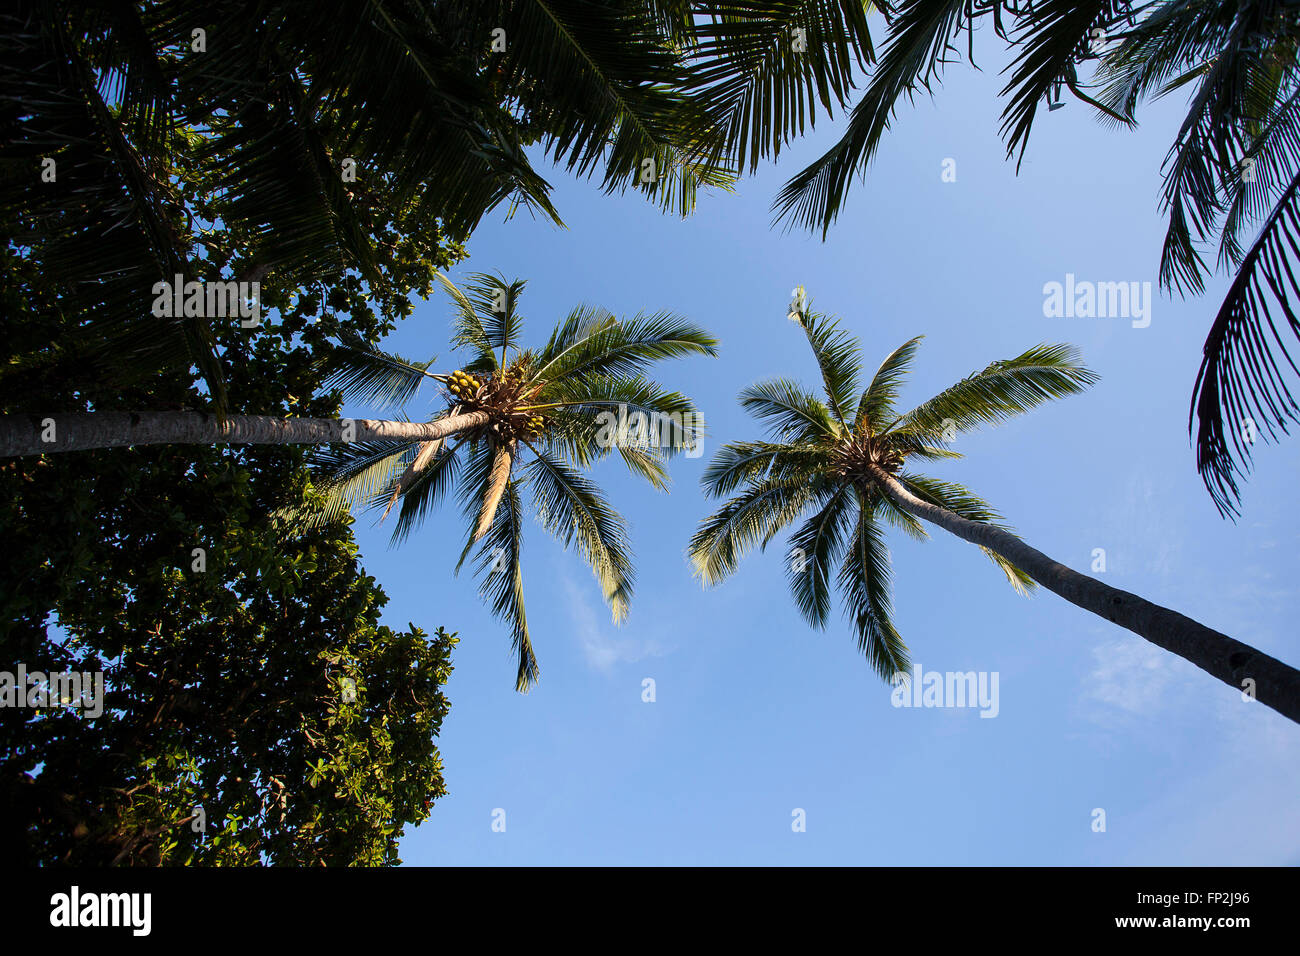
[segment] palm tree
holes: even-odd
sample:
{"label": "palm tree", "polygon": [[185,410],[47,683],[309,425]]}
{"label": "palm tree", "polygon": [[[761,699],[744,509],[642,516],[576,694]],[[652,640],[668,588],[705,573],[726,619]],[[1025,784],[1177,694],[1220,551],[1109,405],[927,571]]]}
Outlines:
{"label": "palm tree", "polygon": [[391,510],[400,500],[393,541],[403,540],[454,486],[470,526],[457,571],[476,548],[482,595],[509,626],[518,657],[517,690],[526,691],[539,675],[524,606],[521,555],[525,489],[539,523],[566,546],[574,545],[592,569],[617,623],[627,615],[635,577],[625,522],[583,471],[616,451],[628,469],[662,491],[668,484],[664,459],[697,446],[705,424],[690,399],[643,376],[655,361],[694,355],[716,356],[716,339],[681,317],[666,311],[622,320],[601,308],[575,307],[539,349],[521,347],[522,318],[517,307],[525,283],[478,273],[463,292],[447,282],[455,303],[453,345],[468,350],[469,362],[449,373],[430,372],[431,362],[414,362],[356,341],[343,344],[330,355],[331,383],[353,397],[389,406],[404,406],[425,382],[438,383],[447,401],[429,421],[298,419],[230,415],[224,421],[196,412],[96,413],[0,416],[0,457],[162,443],[322,445],[314,454],[322,495],[310,511],[284,511],[288,529],[339,518],[353,505]]}
{"label": "palm tree", "polygon": [[1068,345],[1039,345],[1014,358],[993,363],[904,414],[894,406],[921,339],[910,339],[887,357],[864,390],[859,390],[860,345],[836,324],[797,299],[790,313],[803,329],[821,370],[824,401],[787,378],[758,383],[741,392],[741,406],[769,427],[771,440],[727,444],[717,453],[701,480],[707,495],[716,498],[734,495],[700,525],[689,546],[697,574],[708,587],[726,578],[755,544],[765,547],[779,532],[812,512],[794,532],[788,575],[797,606],[811,625],[825,628],[829,612],[832,569],[857,633],[858,645],[872,667],[887,680],[908,671],[908,650],[892,620],[890,560],[882,523],[919,538],[925,538],[924,520],[982,548],[1018,590],[1027,591],[1036,583],[1188,660],[1239,691],[1246,691],[1291,719],[1300,722],[1300,671],[1177,613],[1073,571],[1026,544],[998,522],[1000,516],[978,496],[962,486],[911,472],[906,463],[962,457],[946,447],[959,432],[1003,421],[1051,400],[1080,392],[1097,380]]}
{"label": "palm tree", "polygon": [[[1293,381],[1300,373],[1295,354],[1300,322],[1290,301],[1300,295],[1295,251],[1300,242],[1300,26],[1291,3],[1172,0],[1165,2],[1022,0],[971,4],[968,0],[907,0],[893,7],[880,59],[838,142],[788,181],[774,205],[778,220],[827,233],[843,207],[853,177],[868,167],[903,101],[933,89],[946,65],[964,57],[973,63],[973,33],[985,23],[1013,50],[1001,127],[1009,156],[1023,155],[1041,106],[1058,107],[1065,89],[1094,109],[1101,121],[1134,128],[1138,102],[1187,89],[1188,111],[1165,163],[1162,208],[1169,222],[1160,260],[1160,286],[1184,295],[1200,293],[1214,265],[1206,262],[1204,246],[1217,242],[1217,265],[1236,273],[1210,328],[1189,409],[1189,433],[1194,430],[1197,470],[1222,516],[1240,515],[1241,481],[1251,470],[1256,439],[1279,440],[1300,417]],[[771,85],[795,101],[812,89],[810,82],[787,68]],[[862,34],[836,28],[837,40],[872,53]],[[1088,61],[1099,65],[1087,84],[1080,72]],[[1260,230],[1248,247],[1242,243],[1243,232],[1252,227]]]}

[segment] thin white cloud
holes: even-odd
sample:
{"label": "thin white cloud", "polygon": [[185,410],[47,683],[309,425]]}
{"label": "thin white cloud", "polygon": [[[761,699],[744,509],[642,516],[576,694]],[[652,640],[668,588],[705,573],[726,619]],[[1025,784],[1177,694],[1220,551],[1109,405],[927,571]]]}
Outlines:
{"label": "thin white cloud", "polygon": [[1168,664],[1168,653],[1144,640],[1134,637],[1114,640],[1093,649],[1095,664],[1085,681],[1084,698],[1100,703],[1103,709],[1116,710],[1129,714],[1149,714],[1159,709],[1172,676]]}
{"label": "thin white cloud", "polygon": [[666,650],[658,641],[618,636],[617,629],[606,609],[595,607],[568,574],[564,573],[561,580],[568,600],[568,613],[588,664],[598,671],[608,674],[616,664],[635,662],[651,656],[661,656]]}

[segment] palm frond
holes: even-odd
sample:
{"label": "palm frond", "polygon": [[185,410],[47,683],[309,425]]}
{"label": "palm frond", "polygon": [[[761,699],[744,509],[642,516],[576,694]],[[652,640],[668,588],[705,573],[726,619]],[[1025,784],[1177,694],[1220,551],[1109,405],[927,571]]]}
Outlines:
{"label": "palm frond", "polygon": [[415,445],[407,442],[353,442],[317,447],[308,457],[307,462],[313,473],[313,481],[321,496],[320,500],[309,500],[302,506],[278,512],[297,526],[311,528],[340,520],[358,506],[372,506],[385,494],[395,478],[415,455]]}
{"label": "palm frond", "polygon": [[490,528],[501,499],[509,482],[514,455],[513,448],[505,444],[499,444],[494,447],[491,471],[473,533],[471,537],[471,543],[478,541]]}
{"label": "palm frond", "polygon": [[484,32],[498,26],[517,39],[496,57],[495,68],[504,82],[518,91],[523,106],[532,105],[544,90],[546,152],[558,164],[582,177],[603,169],[602,187],[610,193],[636,187],[663,207],[685,216],[692,211],[700,185],[730,186],[734,176],[721,161],[723,148],[715,120],[700,103],[682,93],[688,74],[683,54],[671,49],[660,30],[663,15],[646,4],[599,4],[569,0],[535,0],[504,5],[483,19]]}
{"label": "palm frond", "polygon": [[[1012,97],[1003,113],[1001,130],[1007,144],[1008,158],[1018,151],[1022,159],[1038,108],[1055,86],[1065,80],[1076,81],[1074,62],[1089,51],[1094,29],[1106,30],[1115,21],[1117,12],[1125,12],[1126,4],[1118,4],[1112,0],[1044,0],[1030,7],[1016,30],[1023,38],[1020,52],[1009,68],[1013,74],[1000,95]],[[1112,113],[1111,118],[1118,122],[1126,122],[1122,114]]]}
{"label": "palm frond", "polygon": [[444,444],[434,455],[428,465],[416,473],[401,495],[401,502],[390,542],[390,548],[406,540],[423,522],[455,485],[458,477],[460,463],[459,442],[453,445]]}
{"label": "palm frond", "polygon": [[695,67],[687,88],[723,126],[732,163],[755,170],[761,158],[776,159],[785,143],[815,126],[816,115],[823,109],[828,116],[847,106],[856,70],[868,66],[875,58],[867,17],[869,5],[859,0],[712,0],[696,5],[697,15],[690,37],[691,64]]}
{"label": "palm frond", "polygon": [[912,98],[921,90],[930,91],[950,53],[957,51],[950,42],[969,24],[967,0],[907,0],[896,7],[887,42],[866,92],[851,113],[847,129],[836,144],[787,183],[773,205],[777,220],[821,231],[824,239],[841,209],[852,173],[869,165],[902,97]]}
{"label": "palm frond", "polygon": [[865,429],[874,434],[881,432],[896,415],[895,406],[904,378],[910,371],[910,367],[923,336],[915,336],[893,351],[882,363],[861,398],[853,427],[854,433],[860,433]]}
{"label": "palm frond", "polygon": [[701,476],[701,485],[708,497],[717,498],[725,496],[747,482],[769,477],[784,479],[811,478],[828,467],[830,460],[830,451],[826,446],[814,444],[796,445],[756,441],[725,444],[714,456]]}
{"label": "palm frond", "polygon": [[819,366],[827,399],[827,406],[840,424],[846,426],[855,415],[860,367],[858,342],[853,336],[838,327],[838,323],[819,313],[805,311],[799,314],[799,323],[805,333]]}
{"label": "palm frond", "polygon": [[557,456],[533,447],[534,459],[524,467],[533,488],[535,508],[544,527],[567,547],[575,541],[580,554],[590,566],[616,623],[622,621],[628,613],[634,584],[634,572],[625,522],[606,501],[596,485]]}
{"label": "palm frond", "polygon": [[586,334],[573,334],[573,341],[547,358],[536,374],[540,378],[565,378],[571,381],[604,377],[627,378],[642,375],[652,363],[668,359],[698,355],[717,356],[717,340],[704,330],[673,312],[659,312],[648,316],[640,314],[631,319],[611,322],[598,320],[595,312],[583,322]]}
{"label": "palm frond", "polygon": [[[491,350],[504,351],[511,347],[518,347],[523,318],[518,311],[518,301],[526,284],[525,280],[506,281],[503,276],[475,272],[466,284],[466,296],[478,317],[483,336],[482,342]],[[457,339],[457,344],[475,345],[475,342],[461,342]]]}
{"label": "palm frond", "polygon": [[437,380],[435,375],[427,370],[436,357],[427,361],[417,362],[383,350],[355,338],[349,338],[331,350],[325,362],[327,373],[321,387],[327,389],[340,388],[346,397],[383,408],[402,408],[413,398],[422,384]]}
{"label": "palm frond", "polygon": [[[1300,322],[1290,302],[1300,291],[1289,257],[1300,252],[1300,172],[1296,173],[1244,260],[1215,319],[1204,347],[1204,356],[1193,391],[1193,405],[1189,415],[1189,434],[1194,414],[1199,422],[1196,436],[1197,468],[1221,515],[1239,515],[1240,491],[1237,479],[1251,469],[1253,440],[1259,435],[1277,441],[1279,430],[1286,435],[1288,421],[1297,421],[1300,412],[1286,379],[1300,373],[1288,349],[1296,345],[1290,339],[1300,335]],[[1275,307],[1286,323],[1280,333],[1273,313]]]}
{"label": "palm frond", "polygon": [[489,603],[493,613],[510,627],[512,644],[518,659],[516,690],[524,693],[538,680],[539,668],[533,649],[524,603],[521,554],[524,518],[517,486],[519,482],[509,481],[488,533],[482,538],[475,571],[482,576],[480,593]]}
{"label": "palm frond", "polygon": [[777,441],[792,443],[812,443],[825,438],[835,438],[839,432],[828,408],[814,396],[789,379],[774,379],[746,387],[740,394],[740,403],[747,412],[767,426]]}
{"label": "palm frond", "polygon": [[[561,407],[545,411],[563,428],[557,438],[567,437],[574,461],[581,463],[603,457],[617,447],[653,447],[658,454],[669,457],[694,449],[707,434],[707,425],[693,402],[683,394],[668,391],[645,378],[604,376],[598,378],[562,379],[548,384],[543,394],[546,403]],[[579,447],[579,442],[589,443],[587,448]]]}
{"label": "palm frond", "polygon": [[443,445],[443,438],[420,443],[416,454],[411,462],[395,482],[392,494],[380,519],[381,525],[402,495],[408,491],[413,483],[428,466]]}
{"label": "palm frond", "polygon": [[981,371],[971,375],[896,420],[887,430],[927,444],[942,444],[945,436],[987,424],[995,425],[1051,400],[1079,393],[1098,380],[1098,376],[1083,366],[1075,347],[1064,344],[1040,344],[1012,359],[994,362]]}
{"label": "palm frond", "polygon": [[706,586],[716,585],[737,568],[741,559],[752,547],[769,541],[799,515],[799,510],[813,500],[819,490],[805,481],[786,479],[766,479],[749,483],[741,493],[726,502],[704,521],[692,537],[689,550],[696,573]]}
{"label": "palm frond", "polygon": [[825,628],[831,601],[830,588],[832,567],[837,560],[852,512],[853,492],[849,486],[840,486],[830,496],[820,511],[806,521],[790,538],[792,549],[787,574],[796,603],[806,619],[814,627]]}
{"label": "palm frond", "polygon": [[837,580],[845,598],[845,611],[855,625],[858,635],[858,647],[874,670],[887,681],[907,672],[911,667],[907,647],[892,621],[892,575],[890,554],[873,508],[866,498],[859,495],[857,520],[847,544],[847,552]]}

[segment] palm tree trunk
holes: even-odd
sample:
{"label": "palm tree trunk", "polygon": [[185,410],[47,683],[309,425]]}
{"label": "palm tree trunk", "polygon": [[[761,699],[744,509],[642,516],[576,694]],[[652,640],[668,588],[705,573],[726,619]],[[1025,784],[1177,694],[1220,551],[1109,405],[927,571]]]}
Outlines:
{"label": "palm tree trunk", "polygon": [[913,515],[926,520],[967,541],[991,549],[1021,568],[1040,584],[1070,602],[1127,629],[1194,664],[1240,692],[1252,689],[1256,699],[1300,724],[1300,671],[1273,657],[1184,616],[1064,566],[1009,533],[989,525],[971,521],[917,497],[893,476],[874,464],[870,470],[891,501]]}
{"label": "palm tree trunk", "polygon": [[0,415],[0,458],[151,444],[325,444],[381,440],[404,441],[432,441],[488,423],[489,415],[482,411],[450,415],[432,422],[415,422],[351,419],[280,418],[269,416],[229,416],[223,423],[211,414],[187,412],[107,412]]}

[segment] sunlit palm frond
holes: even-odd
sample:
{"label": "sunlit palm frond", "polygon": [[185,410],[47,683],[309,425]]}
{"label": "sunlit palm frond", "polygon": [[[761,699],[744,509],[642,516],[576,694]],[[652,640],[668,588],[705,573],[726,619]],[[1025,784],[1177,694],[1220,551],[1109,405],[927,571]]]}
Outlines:
{"label": "sunlit palm frond", "polygon": [[579,553],[590,566],[617,624],[628,615],[634,584],[634,571],[625,521],[608,503],[596,485],[557,456],[535,449],[535,457],[524,468],[533,489],[534,503],[543,526],[566,546],[576,542]]}
{"label": "sunlit palm frond", "polygon": [[995,362],[957,383],[899,418],[888,430],[928,444],[943,444],[953,434],[987,424],[996,424],[1028,411],[1048,401],[1079,393],[1098,380],[1099,376],[1082,366],[1077,349],[1065,344],[1041,344],[1012,359]]}
{"label": "sunlit palm frond", "polygon": [[405,540],[417,529],[452,489],[458,479],[461,460],[459,443],[444,443],[426,466],[416,474],[402,493],[398,514],[390,540],[390,546],[395,546]]}
{"label": "sunlit palm frond", "polygon": [[841,425],[847,425],[855,417],[860,367],[858,342],[851,335],[838,327],[838,323],[819,313],[805,311],[799,314],[799,324],[804,331],[821,371],[828,408]]}
{"label": "sunlit palm frond", "polygon": [[741,406],[751,415],[765,424],[777,441],[793,443],[813,443],[820,439],[834,439],[838,434],[837,425],[826,406],[814,396],[789,379],[774,379],[749,386],[742,390],[740,397]]}
{"label": "sunlit palm frond", "polygon": [[575,416],[583,419],[583,423],[567,429],[569,436],[596,444],[597,448],[575,449],[574,460],[580,463],[604,456],[617,447],[650,444],[661,456],[670,457],[694,449],[707,434],[707,425],[693,402],[682,394],[665,390],[657,384],[641,377],[602,376],[571,381],[566,378],[549,384],[544,393],[545,404],[556,404],[557,410],[545,410],[561,423],[571,422]]}
{"label": "sunlit palm frond", "polygon": [[490,528],[498,506],[509,482],[514,458],[514,447],[506,444],[496,444],[493,449],[491,470],[471,539],[471,543],[479,540]]}
{"label": "sunlit palm frond", "polygon": [[828,446],[816,444],[778,444],[758,441],[725,444],[713,457],[701,478],[701,486],[709,497],[718,498],[729,494],[746,482],[767,477],[786,479],[811,478],[827,469],[831,459]]}
{"label": "sunlit palm frond", "polygon": [[854,433],[860,433],[865,429],[873,434],[881,432],[896,416],[895,407],[898,395],[906,375],[910,372],[910,367],[923,336],[916,336],[893,351],[882,363],[861,398],[853,427]]}
{"label": "sunlit palm frond", "polygon": [[726,502],[702,523],[691,539],[689,550],[696,572],[706,586],[716,585],[736,570],[740,561],[752,547],[766,543],[797,517],[800,509],[813,500],[819,490],[806,481],[790,479],[765,479],[750,482],[742,492]]}
{"label": "sunlit palm frond", "polygon": [[563,348],[553,348],[536,374],[539,378],[562,377],[572,382],[599,377],[630,378],[640,375],[653,363],[667,359],[701,355],[717,357],[717,339],[682,316],[669,312],[659,312],[648,316],[641,314],[625,321],[599,320],[596,313],[578,320],[585,328],[585,334],[573,333],[565,337],[573,339]]}
{"label": "sunlit palm frond", "polygon": [[522,538],[524,519],[517,482],[509,481],[489,531],[481,540],[475,571],[481,576],[480,593],[489,603],[493,613],[510,627],[512,644],[518,658],[516,690],[524,693],[538,680],[539,668],[533,649],[524,603],[522,572]]}
{"label": "sunlit palm frond", "polygon": [[321,498],[283,513],[295,523],[307,527],[314,527],[342,519],[357,507],[374,505],[415,455],[415,444],[402,442],[354,442],[318,447],[307,457]]}

